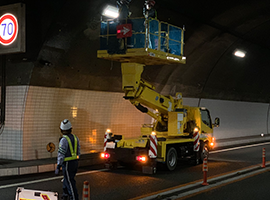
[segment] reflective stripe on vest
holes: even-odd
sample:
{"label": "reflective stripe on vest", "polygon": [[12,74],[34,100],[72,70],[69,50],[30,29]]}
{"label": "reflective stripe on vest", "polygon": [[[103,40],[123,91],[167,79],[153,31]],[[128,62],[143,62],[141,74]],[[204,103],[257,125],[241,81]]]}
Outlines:
{"label": "reflective stripe on vest", "polygon": [[72,134],[74,138],[74,141],[75,147],[73,150],[72,144],[70,139],[67,135],[63,135],[63,137],[67,139],[68,142],[71,155],[70,157],[65,157],[64,160],[65,161],[75,160],[79,158],[79,156],[77,154],[77,138],[76,136]]}

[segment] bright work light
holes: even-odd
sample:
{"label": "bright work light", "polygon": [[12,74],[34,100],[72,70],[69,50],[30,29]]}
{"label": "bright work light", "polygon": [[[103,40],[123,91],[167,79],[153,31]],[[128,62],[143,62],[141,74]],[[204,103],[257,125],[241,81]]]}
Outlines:
{"label": "bright work light", "polygon": [[241,58],[245,57],[245,52],[240,50],[235,50],[234,55]]}
{"label": "bright work light", "polygon": [[119,13],[118,8],[110,5],[108,5],[105,9],[102,14],[103,15],[107,17],[113,18],[117,18],[119,15]]}

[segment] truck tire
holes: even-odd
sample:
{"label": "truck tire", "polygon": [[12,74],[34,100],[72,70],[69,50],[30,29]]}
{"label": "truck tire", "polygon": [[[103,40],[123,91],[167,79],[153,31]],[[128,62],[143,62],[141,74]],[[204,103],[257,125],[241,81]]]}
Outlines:
{"label": "truck tire", "polygon": [[207,143],[204,142],[200,142],[200,148],[199,152],[200,158],[200,163],[203,163],[204,158],[207,158],[208,160],[209,154],[209,149]]}
{"label": "truck tire", "polygon": [[167,152],[166,159],[166,166],[168,170],[172,171],[176,168],[177,164],[177,152],[175,148],[174,147],[170,147]]}

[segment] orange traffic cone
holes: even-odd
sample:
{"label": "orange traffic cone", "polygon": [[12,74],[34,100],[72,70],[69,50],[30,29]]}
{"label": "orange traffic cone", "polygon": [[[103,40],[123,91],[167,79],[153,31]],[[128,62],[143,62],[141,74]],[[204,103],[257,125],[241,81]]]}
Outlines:
{"label": "orange traffic cone", "polygon": [[203,174],[204,178],[203,176],[203,181],[202,185],[207,186],[205,185],[209,185],[207,182],[207,170],[208,172],[207,158],[204,158],[203,165]]}
{"label": "orange traffic cone", "polygon": [[263,148],[262,159],[262,168],[265,168],[265,161],[266,163],[265,156],[265,148]]}
{"label": "orange traffic cone", "polygon": [[82,200],[90,200],[90,191],[89,182],[88,181],[84,181],[83,188],[83,193],[82,197],[83,195]]}

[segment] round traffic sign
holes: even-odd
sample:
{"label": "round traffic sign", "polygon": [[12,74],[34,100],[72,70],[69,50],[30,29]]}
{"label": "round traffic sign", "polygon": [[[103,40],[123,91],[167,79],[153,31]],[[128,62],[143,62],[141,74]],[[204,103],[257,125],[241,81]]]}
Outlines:
{"label": "round traffic sign", "polygon": [[18,24],[17,20],[15,16],[9,13],[6,13],[0,17],[0,43],[3,45],[7,46],[11,44],[16,40],[18,32]]}
{"label": "round traffic sign", "polygon": [[46,147],[48,152],[53,153],[55,151],[55,147],[54,143],[50,143],[52,142],[48,143]]}

